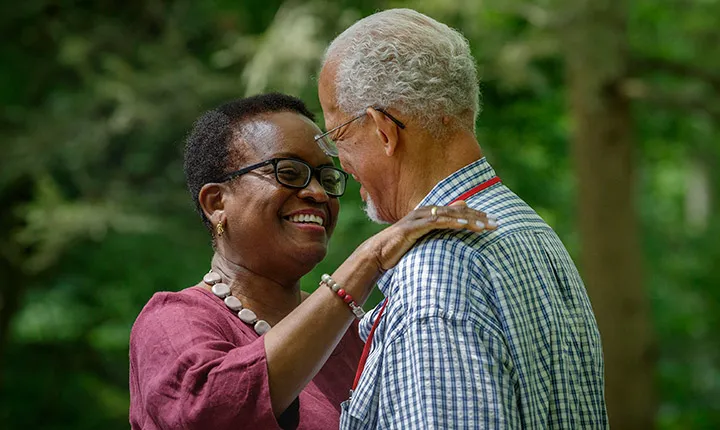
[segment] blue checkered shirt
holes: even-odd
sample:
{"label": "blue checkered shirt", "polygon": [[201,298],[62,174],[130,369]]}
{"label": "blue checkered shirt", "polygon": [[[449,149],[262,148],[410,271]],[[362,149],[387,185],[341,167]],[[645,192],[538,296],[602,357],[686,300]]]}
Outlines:
{"label": "blue checkered shirt", "polygon": [[[500,227],[495,231],[482,233],[446,231],[435,232],[422,240],[404,256],[397,266],[381,278],[378,285],[389,301],[372,340],[372,348],[359,384],[351,398],[342,404],[341,429],[606,429],[608,425],[604,396],[603,361],[599,332],[585,288],[571,258],[555,233],[526,203],[502,184],[497,184],[467,199],[469,206],[500,217]],[[466,191],[496,175],[484,158],[461,169],[439,183],[419,205],[446,205]],[[360,327],[360,336],[366,339],[380,306],[364,318]]]}

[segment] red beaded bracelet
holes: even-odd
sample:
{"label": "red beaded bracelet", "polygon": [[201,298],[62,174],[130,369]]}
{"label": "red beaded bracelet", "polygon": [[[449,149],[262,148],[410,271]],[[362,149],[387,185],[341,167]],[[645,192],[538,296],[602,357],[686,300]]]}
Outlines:
{"label": "red beaded bracelet", "polygon": [[358,306],[351,295],[346,293],[346,291],[339,286],[331,277],[331,276],[327,274],[323,274],[321,278],[320,286],[325,286],[329,288],[334,292],[348,305],[355,316],[359,319],[363,317],[365,313],[362,307]]}

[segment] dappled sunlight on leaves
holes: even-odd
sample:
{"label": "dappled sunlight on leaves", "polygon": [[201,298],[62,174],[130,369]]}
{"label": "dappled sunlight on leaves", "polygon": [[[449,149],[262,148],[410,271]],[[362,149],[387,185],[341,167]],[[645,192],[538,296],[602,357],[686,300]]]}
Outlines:
{"label": "dappled sunlight on leaves", "polygon": [[[183,181],[182,154],[184,136],[201,112],[226,100],[267,91],[282,91],[301,96],[323,122],[316,91],[316,76],[327,42],[357,19],[385,7],[413,7],[465,32],[480,69],[483,111],[477,122],[479,143],[500,177],[556,230],[577,262],[581,251],[578,229],[576,173],[569,142],[573,128],[568,112],[565,75],[558,30],[573,17],[573,9],[553,0],[304,1],[219,2],[189,1],[67,4],[39,0],[0,6],[0,17],[9,30],[1,43],[0,92],[4,110],[0,111],[0,192],[4,205],[0,221],[0,280],[0,316],[14,314],[0,352],[4,361],[0,421],[12,428],[127,429],[127,341],[133,321],[153,292],[178,290],[197,284],[208,267],[211,254],[210,238],[194,210]],[[720,324],[720,219],[716,211],[720,200],[720,103],[719,0],[641,0],[629,4],[630,55],[637,60],[620,86],[633,101],[637,170],[635,200],[643,235],[643,262],[658,348],[657,388],[659,393],[658,427],[662,429],[720,428],[720,337],[716,331]],[[361,242],[384,227],[370,223],[363,212],[358,183],[350,182],[326,259],[302,280],[302,289],[313,292],[322,273],[333,271]],[[20,292],[16,309],[9,305],[9,292]],[[613,217],[615,208],[607,207],[602,216]],[[382,297],[375,292],[368,303],[377,303]]]}

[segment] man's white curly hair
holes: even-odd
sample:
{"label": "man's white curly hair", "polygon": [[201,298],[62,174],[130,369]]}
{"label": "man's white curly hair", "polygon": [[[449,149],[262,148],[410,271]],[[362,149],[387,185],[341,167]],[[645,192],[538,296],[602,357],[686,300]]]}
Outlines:
{"label": "man's white curly hair", "polygon": [[461,33],[425,15],[410,9],[391,9],[374,14],[358,21],[337,37],[330,45],[325,54],[324,63],[330,61],[337,62],[336,93],[338,107],[347,114],[359,115],[368,107],[394,108],[424,127],[434,136],[441,137],[449,130],[442,123],[442,116],[456,117],[458,126],[474,131],[476,118],[479,112],[479,87],[476,68],[467,40]]}

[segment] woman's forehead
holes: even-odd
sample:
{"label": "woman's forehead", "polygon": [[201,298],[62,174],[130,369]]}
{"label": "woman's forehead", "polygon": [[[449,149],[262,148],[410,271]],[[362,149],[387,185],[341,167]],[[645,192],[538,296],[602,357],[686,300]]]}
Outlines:
{"label": "woman's forehead", "polygon": [[247,151],[247,157],[254,156],[258,161],[282,155],[292,154],[296,157],[303,159],[312,164],[323,164],[332,163],[332,159],[325,155],[315,142],[314,138],[321,130],[308,118],[303,115],[293,112],[277,112],[258,116],[248,121],[243,127],[242,138],[245,148],[239,149]]}

